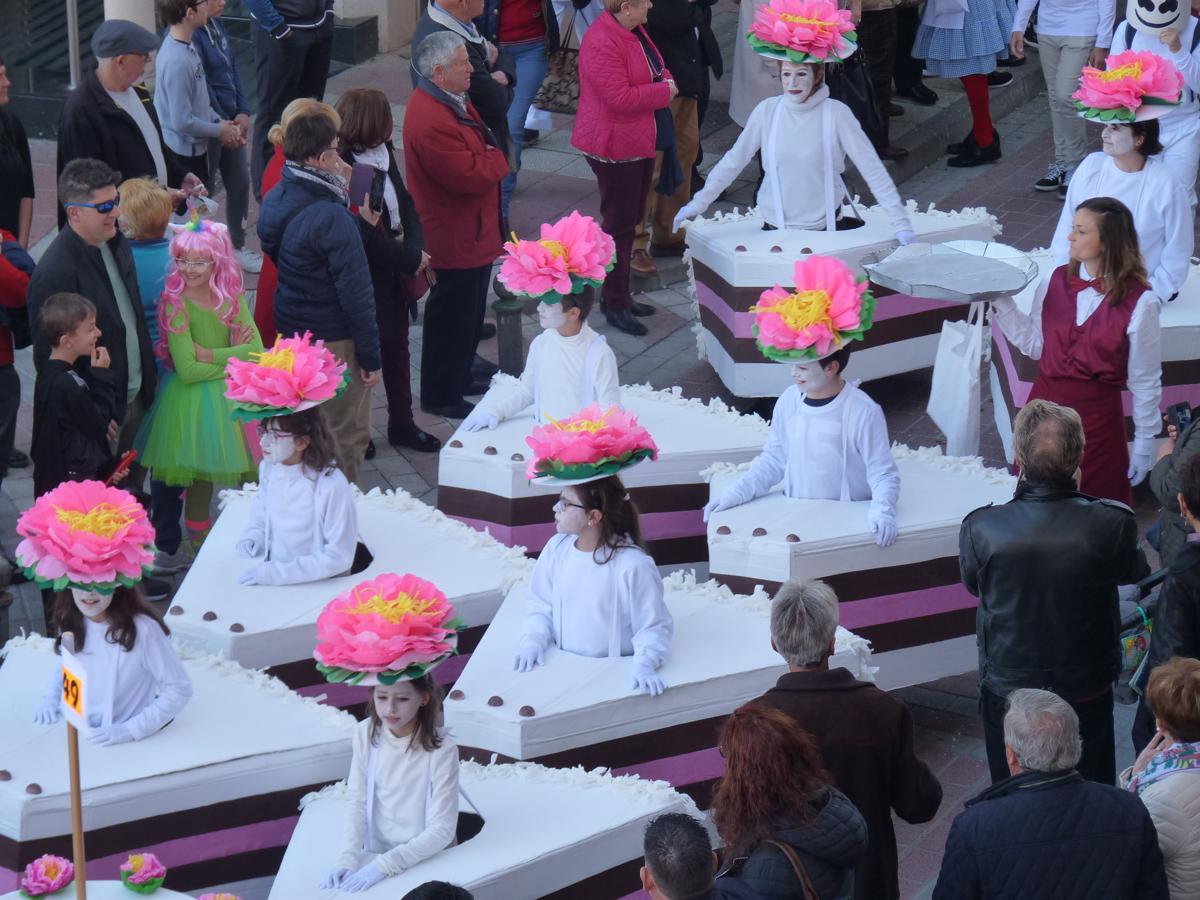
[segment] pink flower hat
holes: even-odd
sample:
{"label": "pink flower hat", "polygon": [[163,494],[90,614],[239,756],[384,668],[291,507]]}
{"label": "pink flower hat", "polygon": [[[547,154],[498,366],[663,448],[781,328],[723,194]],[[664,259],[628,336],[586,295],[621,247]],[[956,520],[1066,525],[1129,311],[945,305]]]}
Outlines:
{"label": "pink flower hat", "polygon": [[788,363],[818,360],[838,350],[852,340],[861,339],[872,324],[875,302],[865,277],[859,279],[845,262],[833,257],[812,255],[794,263],[794,289],[790,292],[779,285],[762,292],[757,304],[750,309],[756,316],[754,332],[759,350],[770,360]]}
{"label": "pink flower hat", "polygon": [[154,554],[154,530],[143,507],[129,492],[95,481],[67,481],[41,496],[18,520],[17,532],[23,539],[16,549],[17,559],[24,571],[42,587],[63,590],[70,587],[110,594],[118,585],[132,586],[151,570]]}
{"label": "pink flower hat", "polygon": [[1180,104],[1184,77],[1171,62],[1151,52],[1128,50],[1107,58],[1105,70],[1086,66],[1082,71],[1079,88],[1072,96],[1079,115],[1087,119],[1101,123],[1126,124],[1158,118]]}
{"label": "pink flower hat", "polygon": [[759,7],[747,39],[755,52],[773,59],[792,62],[821,64],[848,59],[857,49],[857,37],[850,10],[840,9],[834,0],[771,0]]}
{"label": "pink flower hat", "polygon": [[313,407],[340,394],[349,382],[351,377],[345,364],[326,348],[322,340],[313,341],[311,333],[307,332],[302,336],[298,334],[290,338],[278,338],[272,348],[255,354],[249,362],[231,357],[226,364],[226,397],[234,401],[234,417],[245,420],[253,420],[299,412]]}
{"label": "pink flower hat", "polygon": [[592,218],[574,211],[567,216],[551,224],[542,224],[540,240],[519,240],[513,234],[513,240],[505,244],[505,254],[497,277],[514,294],[551,303],[560,302],[563,296],[582,292],[587,286],[598,287],[615,264],[615,243]]}
{"label": "pink flower hat", "polygon": [[315,656],[318,669],[329,682],[357,685],[393,684],[398,681],[418,678],[456,652],[457,631],[461,625],[445,595],[432,583],[410,574],[400,575],[387,573],[360,583],[332,600],[318,616]]}
{"label": "pink flower hat", "polygon": [[657,459],[658,448],[646,429],[639,424],[635,416],[617,406],[612,406],[602,412],[598,404],[594,403],[569,418],[536,427],[525,442],[535,452],[527,468],[526,476],[537,483],[577,484],[610,476],[647,458]]}

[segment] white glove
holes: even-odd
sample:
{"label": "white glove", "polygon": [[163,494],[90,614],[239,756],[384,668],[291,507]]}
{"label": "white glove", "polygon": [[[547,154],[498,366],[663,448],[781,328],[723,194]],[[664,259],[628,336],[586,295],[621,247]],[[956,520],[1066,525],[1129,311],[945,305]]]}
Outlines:
{"label": "white glove", "polygon": [[319,889],[324,890],[329,890],[341,887],[345,879],[354,873],[352,869],[344,867],[338,867],[333,870],[323,877],[319,885]]}
{"label": "white glove", "polygon": [[916,235],[910,230],[901,230],[896,232],[895,237],[899,244],[903,246],[916,242]]}
{"label": "white glove", "polygon": [[61,717],[61,699],[57,696],[47,696],[42,702],[38,709],[34,712],[33,720],[36,724],[45,725],[50,725],[56,723]]}
{"label": "white glove", "polygon": [[261,583],[259,576],[260,565],[254,565],[240,573],[238,577],[238,584],[245,586],[253,586]]}
{"label": "white glove", "polygon": [[236,551],[240,557],[248,559],[258,557],[264,549],[259,541],[253,537],[243,537],[236,543]]}
{"label": "white glove", "polygon": [[702,514],[704,523],[708,523],[710,518],[713,513],[736,507],[739,503],[735,502],[726,495],[712,499],[704,506]]}
{"label": "white glove", "polygon": [[514,671],[521,672],[530,672],[537,666],[544,664],[544,649],[537,643],[529,641],[522,644],[519,649],[514,661]]}
{"label": "white glove", "polygon": [[637,660],[634,666],[632,688],[639,693],[657,696],[663,693],[666,687],[665,682],[645,661]]}
{"label": "white glove", "polygon": [[895,542],[897,535],[897,527],[893,517],[881,514],[873,514],[869,516],[870,531],[874,534],[876,544],[881,547],[891,546]]}
{"label": "white glove", "polygon": [[1135,454],[1131,455],[1130,465],[1127,474],[1130,484],[1135,486],[1141,483],[1147,476],[1151,470],[1153,464],[1150,454]]}
{"label": "white glove", "polygon": [[388,876],[374,863],[369,863],[343,880],[340,887],[343,892],[352,893],[368,890]]}
{"label": "white glove", "polygon": [[699,216],[703,213],[703,210],[693,203],[686,203],[679,211],[673,221],[672,228],[673,231],[679,231],[686,222]]}
{"label": "white glove", "polygon": [[496,429],[499,423],[498,417],[494,414],[476,407],[462,422],[461,427],[464,431],[473,432],[486,429],[491,430]]}
{"label": "white glove", "polygon": [[123,724],[114,723],[106,727],[95,728],[90,731],[87,736],[92,743],[98,746],[107,746],[124,743],[131,742],[133,737],[129,729]]}

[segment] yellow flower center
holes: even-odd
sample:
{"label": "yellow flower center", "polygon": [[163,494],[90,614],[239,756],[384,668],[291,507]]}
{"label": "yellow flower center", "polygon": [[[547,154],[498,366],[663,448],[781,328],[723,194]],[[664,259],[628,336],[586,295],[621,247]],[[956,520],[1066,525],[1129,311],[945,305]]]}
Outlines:
{"label": "yellow flower center", "polygon": [[768,312],[778,314],[792,331],[799,331],[817,324],[823,324],[832,332],[836,331],[829,313],[830,298],[827,292],[819,289],[798,291],[766,304],[760,302],[751,308],[750,312]]}
{"label": "yellow flower center", "polygon": [[1108,70],[1099,73],[1099,80],[1106,82],[1110,82],[1132,78],[1133,79],[1140,77],[1142,70],[1142,64],[1140,60],[1137,60],[1114,69]]}
{"label": "yellow flower center", "polygon": [[784,13],[780,13],[779,18],[783,21],[795,24],[812,25],[825,28],[833,27],[834,23],[824,20],[793,14]]}
{"label": "yellow flower center", "polygon": [[52,881],[59,877],[60,869],[57,863],[52,861],[49,861],[44,864],[44,873],[47,878]]}
{"label": "yellow flower center", "polygon": [[282,348],[277,345],[271,349],[260,353],[251,353],[250,358],[256,361],[259,365],[270,368],[292,373],[294,369],[296,353],[288,348]]}
{"label": "yellow flower center", "polygon": [[427,616],[434,607],[435,600],[417,597],[401,592],[393,598],[386,598],[379,593],[361,594],[355,593],[357,604],[353,607],[347,607],[344,611],[353,615],[379,615],[391,624],[396,624],[411,615]]}
{"label": "yellow flower center", "polygon": [[539,243],[548,250],[551,254],[559,259],[566,260],[568,255],[566,247],[559,241],[551,239],[539,240]]}
{"label": "yellow flower center", "polygon": [[129,861],[131,872],[135,874],[141,871],[145,861],[143,856],[140,854],[134,854],[129,857]]}
{"label": "yellow flower center", "polygon": [[64,523],[73,531],[83,531],[110,539],[119,531],[127,527],[132,521],[132,504],[117,507],[105,502],[86,512],[55,507],[55,512],[59,521]]}
{"label": "yellow flower center", "polygon": [[607,423],[602,419],[580,419],[573,421],[559,421],[547,416],[550,423],[557,430],[574,433],[584,432],[595,433],[605,428]]}

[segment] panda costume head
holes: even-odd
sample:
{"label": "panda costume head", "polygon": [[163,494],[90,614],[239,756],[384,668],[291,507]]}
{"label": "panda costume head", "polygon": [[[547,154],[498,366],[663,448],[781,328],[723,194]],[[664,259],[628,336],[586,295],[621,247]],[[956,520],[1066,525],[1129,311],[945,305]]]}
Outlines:
{"label": "panda costume head", "polygon": [[1153,36],[1166,29],[1173,29],[1182,33],[1186,27],[1190,11],[1190,0],[1128,0],[1126,11],[1126,22],[1133,28]]}

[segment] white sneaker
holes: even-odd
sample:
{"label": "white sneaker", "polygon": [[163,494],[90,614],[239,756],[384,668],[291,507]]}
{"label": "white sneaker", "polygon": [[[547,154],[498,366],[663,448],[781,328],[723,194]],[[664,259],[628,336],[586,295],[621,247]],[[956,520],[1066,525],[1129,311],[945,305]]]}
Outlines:
{"label": "white sneaker", "polygon": [[263,257],[261,253],[248,249],[235,250],[235,256],[239,264],[244,271],[250,273],[256,273],[260,272],[263,264]]}

